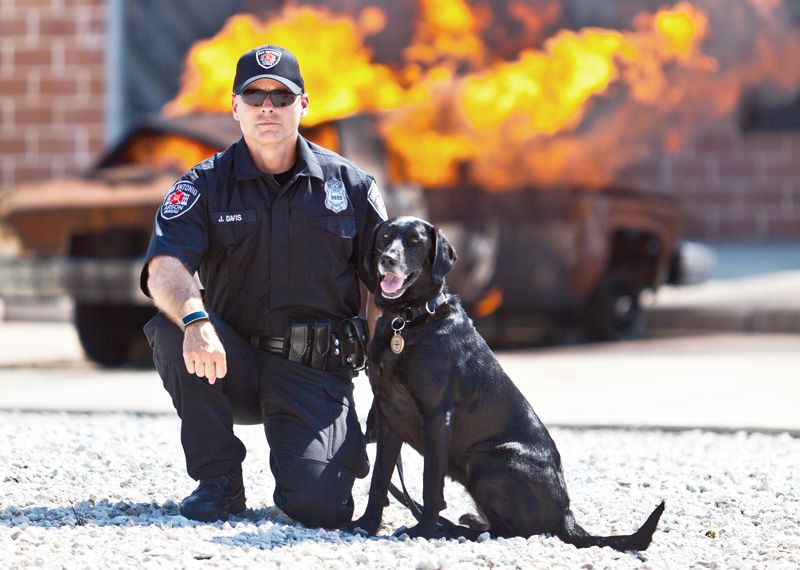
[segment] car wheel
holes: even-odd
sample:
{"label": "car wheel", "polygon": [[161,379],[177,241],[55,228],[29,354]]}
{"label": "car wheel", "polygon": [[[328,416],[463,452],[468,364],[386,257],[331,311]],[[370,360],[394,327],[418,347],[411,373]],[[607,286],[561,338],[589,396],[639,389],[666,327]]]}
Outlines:
{"label": "car wheel", "polygon": [[142,329],[144,325],[155,313],[155,309],[151,307],[101,304],[86,304],[78,303],[75,308],[75,322],[80,341],[87,357],[91,360],[103,366],[114,367],[125,365],[152,365],[151,353]]}
{"label": "car wheel", "polygon": [[640,303],[641,288],[632,277],[619,272],[613,272],[606,276],[589,300],[586,311],[585,320],[586,335],[591,340],[600,341],[621,340],[636,337],[641,333],[644,323],[644,313]]}

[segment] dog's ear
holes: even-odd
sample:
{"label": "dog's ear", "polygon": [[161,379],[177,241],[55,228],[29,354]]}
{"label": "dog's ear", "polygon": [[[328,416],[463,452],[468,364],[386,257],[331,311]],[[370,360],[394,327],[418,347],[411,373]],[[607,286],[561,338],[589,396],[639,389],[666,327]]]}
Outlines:
{"label": "dog's ear", "polygon": [[445,237],[440,229],[432,226],[433,241],[431,254],[433,258],[431,264],[431,274],[433,282],[437,284],[441,284],[445,276],[453,267],[458,258],[454,248]]}
{"label": "dog's ear", "polygon": [[366,243],[362,243],[362,250],[360,262],[362,279],[368,286],[370,293],[374,293],[377,287],[378,275],[378,253],[376,247],[378,237],[384,229],[388,222],[388,220],[374,227],[372,232],[366,239]]}

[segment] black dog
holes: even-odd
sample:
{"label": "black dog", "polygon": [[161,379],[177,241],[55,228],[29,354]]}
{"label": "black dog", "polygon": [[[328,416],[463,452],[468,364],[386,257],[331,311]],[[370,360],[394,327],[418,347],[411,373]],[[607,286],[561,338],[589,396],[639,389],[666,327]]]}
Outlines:
{"label": "black dog", "polygon": [[377,437],[377,455],[365,514],[349,526],[374,535],[379,527],[393,471],[404,441],[424,456],[423,505],[420,523],[405,532],[411,537],[477,537],[478,529],[440,523],[439,513],[445,506],[443,491],[445,474],[467,488],[493,536],[506,537],[551,533],[578,547],[609,546],[618,550],[646,550],[664,509],[663,501],[633,535],[598,537],[589,535],[575,520],[570,509],[559,453],[549,434],[523,395],[506,375],[482,337],[478,333],[455,296],[448,295],[443,278],[456,262],[456,252],[438,229],[418,218],[404,217],[389,220],[376,229],[375,262],[382,278],[375,301],[382,310],[369,350],[370,380],[373,392]]}

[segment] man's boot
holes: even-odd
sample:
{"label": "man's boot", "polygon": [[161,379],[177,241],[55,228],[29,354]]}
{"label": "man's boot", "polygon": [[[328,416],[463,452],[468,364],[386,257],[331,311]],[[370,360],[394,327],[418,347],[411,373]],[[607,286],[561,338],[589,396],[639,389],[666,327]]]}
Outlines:
{"label": "man's boot", "polygon": [[245,497],[241,470],[238,469],[217,477],[201,480],[196,490],[182,501],[180,507],[180,512],[185,518],[206,522],[228,519],[229,514],[237,514],[245,510]]}

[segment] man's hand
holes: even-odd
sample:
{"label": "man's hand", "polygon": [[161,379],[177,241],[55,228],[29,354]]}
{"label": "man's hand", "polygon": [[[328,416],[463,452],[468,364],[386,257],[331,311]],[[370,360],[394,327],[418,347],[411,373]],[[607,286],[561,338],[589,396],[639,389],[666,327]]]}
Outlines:
{"label": "man's hand", "polygon": [[196,374],[199,378],[206,377],[212,386],[218,378],[223,378],[227,372],[226,353],[214,327],[209,321],[198,321],[187,326],[184,332],[183,355],[188,373]]}

